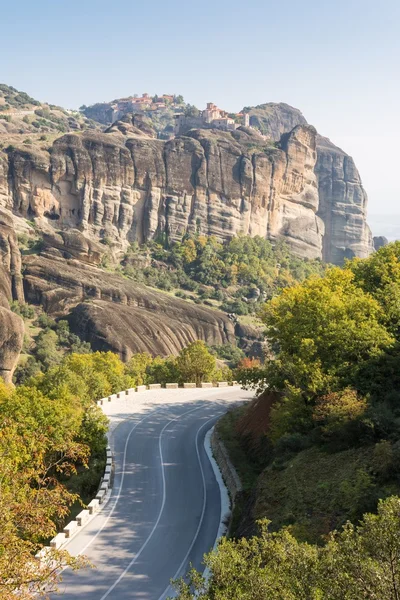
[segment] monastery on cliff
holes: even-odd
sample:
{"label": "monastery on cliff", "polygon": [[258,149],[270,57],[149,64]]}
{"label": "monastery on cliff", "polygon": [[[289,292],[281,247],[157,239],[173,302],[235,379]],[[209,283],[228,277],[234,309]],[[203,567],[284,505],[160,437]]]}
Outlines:
{"label": "monastery on cliff", "polygon": [[214,103],[207,103],[207,108],[200,112],[199,116],[187,116],[182,113],[175,114],[175,120],[174,133],[177,135],[184,133],[190,129],[195,128],[215,128],[227,131],[233,131],[240,126],[249,126],[249,115],[246,113],[240,113],[236,116],[241,118],[241,123],[237,123],[233,118],[229,117],[227,112],[218,108]]}

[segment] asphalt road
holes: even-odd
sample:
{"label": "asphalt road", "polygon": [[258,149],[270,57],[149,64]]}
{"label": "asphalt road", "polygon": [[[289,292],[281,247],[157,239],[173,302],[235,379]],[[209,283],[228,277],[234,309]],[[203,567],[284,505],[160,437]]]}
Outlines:
{"label": "asphalt road", "polygon": [[133,399],[122,399],[106,405],[105,412],[109,415],[111,436],[110,442],[114,455],[115,466],[114,483],[110,499],[103,509],[67,546],[70,554],[85,554],[96,568],[73,572],[68,569],[64,571],[59,593],[63,599],[109,600],[162,600],[174,594],[169,581],[186,573],[190,563],[201,570],[203,555],[214,546],[221,520],[221,500],[220,489],[204,446],[205,435],[231,403],[249,399],[252,395],[236,387],[198,390],[158,390],[135,395]]}

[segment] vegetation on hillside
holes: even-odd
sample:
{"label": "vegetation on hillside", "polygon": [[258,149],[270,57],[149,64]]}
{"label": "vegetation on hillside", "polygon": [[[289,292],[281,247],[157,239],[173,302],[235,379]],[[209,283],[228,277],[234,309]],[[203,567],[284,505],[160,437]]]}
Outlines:
{"label": "vegetation on hillside", "polygon": [[320,547],[300,542],[286,529],[272,534],[268,529],[268,521],[260,522],[260,534],[249,539],[231,540],[222,539],[217,550],[206,557],[205,563],[211,573],[211,579],[206,579],[193,569],[187,581],[181,581],[177,584],[179,600],[267,600],[392,600],[398,600],[400,585],[400,498],[393,497],[379,503],[377,514],[366,514],[358,526],[348,523],[341,531],[330,534],[324,547]]}
{"label": "vegetation on hillside", "polygon": [[[242,598],[308,598],[335,600],[398,598],[400,575],[399,509],[400,389],[398,383],[400,312],[398,301],[400,287],[400,241],[383,248],[368,259],[350,261],[343,269],[329,268],[323,277],[315,276],[284,290],[265,305],[261,316],[276,357],[254,368],[241,370],[241,382],[260,390],[266,389],[263,430],[256,440],[251,435],[251,428],[241,425],[255,409],[252,405],[224,419],[219,430],[234,450],[231,457],[243,471],[249,465],[251,487],[255,488],[252,516],[271,519],[271,533],[263,526],[262,534],[249,539],[224,541],[217,552],[207,559],[212,572],[209,582],[202,582],[197,574],[192,573],[192,583],[203,599]],[[194,588],[180,583],[180,598],[190,598]],[[377,510],[378,515],[364,513]],[[253,419],[262,413],[255,411]]]}
{"label": "vegetation on hillside", "polygon": [[[50,561],[38,572],[38,564],[32,557],[42,546],[44,541],[56,534],[58,527],[62,526],[69,513],[70,507],[81,498],[85,499],[97,489],[100,473],[105,468],[106,420],[101,411],[92,401],[95,390],[93,386],[100,376],[111,386],[112,358],[106,356],[103,365],[92,356],[92,363],[88,365],[85,372],[78,368],[81,357],[72,354],[61,366],[42,374],[16,389],[0,384],[0,498],[0,598],[7,600],[15,595],[22,598],[31,598],[42,591],[44,583],[51,587],[57,583],[57,567],[66,564],[77,567],[83,563],[81,559],[73,559],[64,552],[53,552]],[[78,472],[84,472],[87,476],[78,478]],[[73,480],[74,486],[68,485]]]}
{"label": "vegetation on hillside", "polygon": [[58,136],[70,131],[80,131],[88,129],[98,129],[100,125],[87,118],[78,111],[67,110],[61,107],[41,102],[31,97],[27,93],[19,91],[15,87],[0,84],[0,147],[5,149],[17,146],[25,147],[36,146],[46,150]]}
{"label": "vegetation on hillside", "polygon": [[273,296],[281,289],[303,280],[311,274],[320,274],[324,272],[325,267],[320,261],[300,259],[293,255],[284,241],[279,241],[274,245],[269,241],[260,237],[238,236],[225,243],[220,243],[214,236],[192,235],[185,235],[181,242],[168,243],[166,239],[140,246],[133,244],[124,259],[122,272],[126,276],[140,282],[168,291],[175,291],[175,295],[184,299],[220,308],[229,313],[240,315],[255,314],[265,301]]}

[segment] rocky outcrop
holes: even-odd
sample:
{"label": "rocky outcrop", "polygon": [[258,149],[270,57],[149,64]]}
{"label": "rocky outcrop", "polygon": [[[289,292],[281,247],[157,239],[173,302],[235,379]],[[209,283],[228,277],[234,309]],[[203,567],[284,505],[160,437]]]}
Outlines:
{"label": "rocky outcrop", "polygon": [[12,150],[0,168],[0,202],[16,214],[36,221],[40,228],[76,229],[95,242],[109,239],[124,248],[133,241],[143,242],[162,236],[172,240],[180,239],[186,232],[200,232],[224,240],[240,233],[276,239],[285,238],[294,252],[305,258],[319,258],[339,264],[347,257],[368,255],[372,250],[372,238],[366,222],[366,195],[352,159],[326,139],[316,135],[315,129],[307,124],[300,112],[286,105],[263,105],[249,111],[263,132],[269,131],[269,140],[252,128],[240,128],[232,133],[212,129],[191,130],[185,135],[166,141],[154,139],[152,130],[144,120],[129,116],[109,128],[106,133],[69,134],[55,140],[50,153],[34,149]]}
{"label": "rocky outcrop", "polygon": [[318,213],[324,222],[326,230],[323,247],[323,259],[336,264],[342,264],[344,259],[356,257],[365,258],[371,253],[373,248],[371,232],[366,222],[367,196],[352,158],[335,146],[326,138],[318,137],[318,158],[315,170],[318,178],[319,188],[319,206]]}
{"label": "rocky outcrop", "polygon": [[373,236],[373,241],[374,249],[377,250],[389,244],[389,240],[384,236],[375,236],[374,238]]}
{"label": "rocky outcrop", "polygon": [[0,209],[0,375],[7,383],[11,383],[14,370],[22,347],[24,335],[24,325],[22,319],[10,310],[10,300],[23,301],[23,294],[21,270],[21,257],[13,224],[12,216],[8,211]]}
{"label": "rocky outcrop", "polygon": [[242,109],[250,114],[250,125],[256,128],[266,135],[277,141],[281,138],[282,135],[290,131],[295,127],[299,125],[307,125],[307,122],[301,111],[284,103],[268,103],[245,109]]}
{"label": "rocky outcrop", "polygon": [[283,138],[279,148],[268,145],[263,137],[250,128],[228,133],[212,130],[198,130],[166,142],[154,139],[143,133],[126,137],[120,131],[101,134],[66,135],[56,141],[49,156],[39,152],[14,151],[9,157],[9,192],[6,201],[16,214],[35,219],[42,228],[48,225],[63,229],[77,228],[92,240],[109,239],[125,247],[132,241],[143,242],[164,235],[171,240],[180,239],[185,232],[199,232],[225,240],[239,233],[272,238],[284,237],[299,255],[311,258],[321,257],[324,223],[318,215],[318,194],[314,167],[316,158],[315,145],[316,130],[309,126],[299,126]]}
{"label": "rocky outcrop", "polygon": [[56,317],[68,317],[72,331],[90,343],[95,350],[114,350],[126,361],[133,353],[146,351],[156,355],[176,354],[190,342],[200,339],[210,344],[236,343],[234,326],[225,313],[189,303],[169,295],[149,289],[136,283],[81,262],[55,257],[29,255],[24,257],[24,285],[27,302],[42,305],[46,312]]}
{"label": "rocky outcrop", "polygon": [[[373,250],[372,235],[366,222],[367,204],[367,195],[362,185],[361,179],[352,158],[335,145],[327,138],[317,135],[317,159],[315,168],[318,184],[319,205],[317,213],[324,223],[325,227],[325,233],[323,240],[322,256],[325,261],[337,264],[342,264],[345,258],[359,257],[363,258],[368,256]],[[248,109],[250,116],[250,123],[274,140],[279,140],[282,134],[289,131],[297,125],[305,125],[307,121],[299,110],[282,103],[270,103]]]}
{"label": "rocky outcrop", "polygon": [[43,233],[43,240],[45,248],[41,254],[45,256],[58,257],[68,259],[72,258],[91,265],[99,265],[106,251],[105,246],[84,236],[79,230],[71,229],[72,230],[60,231],[48,230]]}

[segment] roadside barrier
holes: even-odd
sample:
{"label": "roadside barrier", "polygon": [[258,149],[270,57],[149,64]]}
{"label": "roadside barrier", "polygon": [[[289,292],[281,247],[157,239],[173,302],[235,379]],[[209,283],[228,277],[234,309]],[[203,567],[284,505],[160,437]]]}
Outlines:
{"label": "roadside barrier", "polygon": [[228,489],[230,495],[233,508],[237,495],[243,490],[241,481],[237,472],[230,459],[226,448],[218,434],[215,427],[211,436],[211,448],[215,459],[219,467],[225,484]]}
{"label": "roadside barrier", "polygon": [[[63,531],[57,534],[50,542],[50,546],[42,548],[35,556],[38,560],[44,559],[50,550],[60,548],[80,531],[87,523],[97,513],[108,498],[108,493],[112,486],[112,480],[113,460],[111,448],[107,445],[106,452],[106,466],[96,496],[88,504],[86,509],[82,510],[75,518],[64,526]],[[240,481],[234,468],[221,441],[213,438],[216,436],[215,430],[211,440],[213,452],[233,501],[235,496],[241,489]],[[103,406],[112,401],[125,398],[137,393],[163,388],[161,384],[150,384],[127,389],[96,401],[97,406]],[[200,388],[224,387],[238,385],[237,381],[231,382],[204,382],[200,384]],[[181,389],[192,389],[197,387],[195,382],[185,382]],[[179,389],[179,383],[166,383],[164,389]]]}

